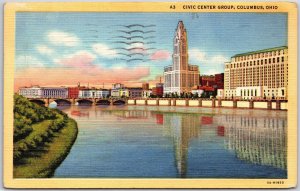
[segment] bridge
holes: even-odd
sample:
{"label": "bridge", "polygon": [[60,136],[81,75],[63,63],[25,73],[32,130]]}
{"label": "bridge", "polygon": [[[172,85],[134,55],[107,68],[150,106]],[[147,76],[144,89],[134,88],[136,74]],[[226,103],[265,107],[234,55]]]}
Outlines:
{"label": "bridge", "polygon": [[127,99],[125,98],[26,98],[29,100],[34,103],[38,103],[36,104],[48,106],[50,103],[55,102],[58,104],[56,105],[76,105],[76,103],[79,105],[123,105],[127,104]]}

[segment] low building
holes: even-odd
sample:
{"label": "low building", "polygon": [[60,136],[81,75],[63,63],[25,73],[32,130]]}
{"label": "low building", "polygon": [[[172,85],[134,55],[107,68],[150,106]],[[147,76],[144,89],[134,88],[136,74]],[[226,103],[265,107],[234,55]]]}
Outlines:
{"label": "low building", "polygon": [[79,90],[79,98],[108,98],[110,95],[110,91],[106,89],[102,89],[90,88],[92,89],[85,88],[87,89],[83,89]]}
{"label": "low building", "polygon": [[143,89],[141,88],[128,88],[129,92],[129,97],[134,98],[142,97],[142,95]]}
{"label": "low building", "polygon": [[201,86],[209,86],[211,87],[215,85],[215,76],[213,75],[201,75],[200,78],[200,82]]}
{"label": "low building", "polygon": [[19,89],[19,95],[21,95],[27,98],[42,98],[42,88],[41,88],[38,86],[35,86],[31,87],[23,87]]}
{"label": "low building", "polygon": [[215,74],[215,84],[214,88],[219,89],[224,89],[224,73],[219,73],[221,74]]}
{"label": "low building", "polygon": [[111,89],[111,96],[114,97],[121,97],[121,94],[120,89]]}
{"label": "low building", "polygon": [[79,94],[79,87],[68,87],[68,98],[75,99],[73,98],[78,98]]}
{"label": "low building", "polygon": [[119,95],[121,95],[118,97],[129,97],[130,93],[129,95],[129,89],[125,88],[124,89],[120,89],[119,91]]}
{"label": "low building", "polygon": [[87,88],[83,88],[79,90],[79,94],[78,98],[90,98],[90,90]]}
{"label": "low building", "polygon": [[116,83],[112,85],[112,89],[121,89],[125,88],[124,84],[118,83]]}
{"label": "low building", "polygon": [[143,98],[149,98],[152,94],[152,90],[148,89],[149,90],[143,90],[142,95]]}
{"label": "low building", "polygon": [[42,98],[68,98],[68,88],[62,87],[43,87],[42,90]]}
{"label": "low building", "polygon": [[156,83],[156,87],[153,87],[152,90],[152,95],[156,97],[163,97],[164,93],[164,83]]}
{"label": "low building", "polygon": [[149,90],[149,83],[143,83],[142,85],[142,89],[145,90]]}

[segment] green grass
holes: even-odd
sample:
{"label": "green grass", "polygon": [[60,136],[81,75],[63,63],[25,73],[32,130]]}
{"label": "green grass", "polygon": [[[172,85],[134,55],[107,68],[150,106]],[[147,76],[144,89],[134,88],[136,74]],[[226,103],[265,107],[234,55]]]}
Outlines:
{"label": "green grass", "polygon": [[[51,141],[45,143],[45,145],[34,150],[29,152],[27,156],[23,158],[21,162],[15,165],[13,170],[14,178],[42,178],[51,177],[57,167],[58,167],[68,154],[72,146],[76,139],[78,132],[77,123],[72,119],[68,119],[67,125],[59,131],[55,133]],[[47,130],[52,120],[46,120],[32,126],[33,130],[31,134],[26,138],[31,139],[37,135],[43,134],[43,132]]]}

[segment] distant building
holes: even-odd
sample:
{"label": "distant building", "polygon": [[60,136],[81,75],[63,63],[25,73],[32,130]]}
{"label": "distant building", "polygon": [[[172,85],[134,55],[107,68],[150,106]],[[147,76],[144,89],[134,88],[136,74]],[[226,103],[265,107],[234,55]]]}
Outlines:
{"label": "distant building", "polygon": [[142,97],[143,89],[141,88],[128,88],[129,92],[129,97],[134,98]]}
{"label": "distant building", "polygon": [[84,88],[79,90],[79,96],[77,97],[82,98],[108,98],[110,95],[110,91],[106,89],[102,89],[90,88],[91,89],[87,88]]}
{"label": "distant building", "polygon": [[215,85],[215,76],[213,75],[203,75],[201,76],[200,77],[200,85],[203,86],[209,86],[211,87]]}
{"label": "distant building", "polygon": [[78,98],[79,94],[79,87],[68,87],[68,98],[73,98],[71,99],[75,98]]}
{"label": "distant building", "polygon": [[147,98],[151,96],[152,94],[152,90],[148,89],[150,90],[143,90],[142,95],[143,98]]}
{"label": "distant building", "polygon": [[219,73],[221,74],[215,74],[215,88],[218,89],[224,89],[224,73]]}
{"label": "distant building", "polygon": [[68,88],[62,87],[43,87],[42,90],[42,98],[68,98]]}
{"label": "distant building", "polygon": [[125,88],[124,84],[118,83],[112,85],[112,89],[121,89]]}
{"label": "distant building", "polygon": [[250,52],[235,55],[232,57],[230,62],[225,63],[224,86],[224,97],[230,98],[234,97],[246,99],[259,98],[267,98],[288,99],[288,47],[286,46],[272,48]]}
{"label": "distant building", "polygon": [[149,83],[143,83],[142,85],[142,89],[145,90],[149,90]]}
{"label": "distant building", "polygon": [[79,90],[79,93],[78,98],[90,98],[90,89],[86,88],[83,88]]}
{"label": "distant building", "polygon": [[154,86],[152,89],[152,95],[156,97],[163,97],[164,93],[164,84],[162,83],[157,83],[155,88]]}
{"label": "distant building", "polygon": [[121,95],[118,97],[129,97],[129,89],[125,88],[124,89],[120,89],[119,91],[119,95]]}
{"label": "distant building", "polygon": [[125,91],[122,90],[126,88],[125,87],[124,84],[118,83],[112,85],[111,94],[112,97],[120,97],[124,96],[122,97],[127,96],[127,97],[129,96],[129,92],[127,90]]}
{"label": "distant building", "polygon": [[32,87],[24,87],[19,89],[19,95],[21,95],[27,98],[41,98],[43,93],[42,90],[42,88],[38,86],[34,86]]}
{"label": "distant building", "polygon": [[210,75],[204,75],[200,76],[200,82],[201,86],[207,86],[212,87],[216,89],[223,89],[224,87],[224,73],[218,73],[220,74]]}
{"label": "distant building", "polygon": [[188,47],[187,32],[182,21],[179,21],[174,37],[173,42],[173,57],[172,55],[173,64],[164,68],[164,94],[175,93],[179,94],[185,92],[191,92],[193,87],[199,85],[199,67],[196,65],[192,65],[188,64]]}

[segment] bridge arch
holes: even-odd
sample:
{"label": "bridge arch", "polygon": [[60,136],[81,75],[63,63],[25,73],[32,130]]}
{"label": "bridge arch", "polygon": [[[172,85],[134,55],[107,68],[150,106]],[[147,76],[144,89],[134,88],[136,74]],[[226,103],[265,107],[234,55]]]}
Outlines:
{"label": "bridge arch", "polygon": [[115,100],[114,102],[113,100],[113,105],[125,105],[127,103],[123,100]]}
{"label": "bridge arch", "polygon": [[98,100],[96,103],[96,105],[110,105],[111,102],[108,100]]}
{"label": "bridge arch", "polygon": [[35,103],[39,105],[45,106],[46,102],[44,100],[36,99],[30,99],[30,102]]}
{"label": "bridge arch", "polygon": [[57,99],[53,100],[58,104],[56,105],[71,105],[71,101],[64,99]]}
{"label": "bridge arch", "polygon": [[92,105],[93,103],[93,101],[88,99],[79,99],[81,100],[77,100],[78,105]]}

